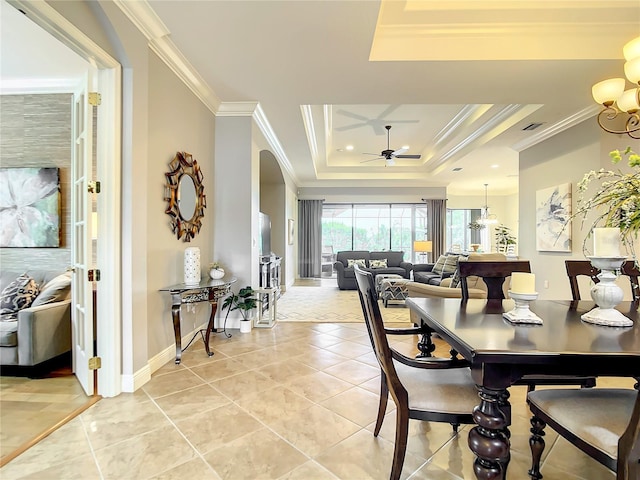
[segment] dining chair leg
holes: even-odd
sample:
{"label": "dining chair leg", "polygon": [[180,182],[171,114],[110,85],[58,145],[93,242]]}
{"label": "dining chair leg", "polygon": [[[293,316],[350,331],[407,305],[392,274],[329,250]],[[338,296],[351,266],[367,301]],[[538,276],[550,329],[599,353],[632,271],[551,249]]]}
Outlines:
{"label": "dining chair leg", "polygon": [[386,376],[384,372],[381,369],[381,380],[380,393],[378,414],[374,431],[374,436],[378,436],[380,430],[383,423],[387,405],[389,393]]}
{"label": "dining chair leg", "polygon": [[532,480],[539,480],[543,477],[540,471],[540,460],[545,447],[544,434],[545,436],[544,428],[546,424],[544,421],[534,415],[530,421],[532,427],[530,431],[532,434],[529,441],[532,457],[532,465],[528,473]]}
{"label": "dining chair leg", "polygon": [[402,470],[406,452],[408,433],[409,420],[408,405],[402,407],[397,404],[396,413],[396,429],[394,453],[390,479],[393,480],[397,480],[400,478]]}

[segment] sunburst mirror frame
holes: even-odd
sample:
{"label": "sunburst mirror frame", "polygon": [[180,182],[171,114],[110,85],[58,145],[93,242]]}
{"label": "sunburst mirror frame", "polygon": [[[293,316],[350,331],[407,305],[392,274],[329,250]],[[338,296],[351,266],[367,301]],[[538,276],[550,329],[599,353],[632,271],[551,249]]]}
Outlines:
{"label": "sunburst mirror frame", "polygon": [[[171,217],[170,226],[176,235],[179,241],[182,237],[184,242],[190,242],[200,230],[206,206],[206,198],[204,194],[203,175],[197,162],[190,153],[184,152],[177,152],[174,158],[169,164],[170,171],[164,174],[166,178],[165,193],[165,199],[168,203],[165,212]],[[195,206],[193,215],[188,219],[184,218],[180,209],[180,204],[179,189],[182,178],[185,175],[189,176],[193,182],[195,189]]]}

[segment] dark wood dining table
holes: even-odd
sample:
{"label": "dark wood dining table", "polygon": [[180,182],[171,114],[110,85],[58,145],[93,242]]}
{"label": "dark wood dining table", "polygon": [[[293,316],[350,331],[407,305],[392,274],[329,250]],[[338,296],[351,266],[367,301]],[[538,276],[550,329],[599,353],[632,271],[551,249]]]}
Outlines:
{"label": "dark wood dining table", "polygon": [[475,456],[474,471],[477,479],[505,479],[510,456],[509,430],[511,410],[507,388],[526,375],[566,375],[640,377],[640,315],[632,302],[623,302],[616,308],[635,322],[633,326],[623,328],[599,326],[583,322],[579,316],[595,307],[593,302],[581,301],[577,302],[542,300],[532,301],[529,308],[543,320],[543,325],[512,324],[501,315],[514,307],[513,300],[466,300],[443,298],[410,298],[406,300],[406,306],[416,313],[428,330],[437,334],[470,363],[472,376],[479,390],[479,403],[474,412],[475,427],[469,433],[468,443]]}

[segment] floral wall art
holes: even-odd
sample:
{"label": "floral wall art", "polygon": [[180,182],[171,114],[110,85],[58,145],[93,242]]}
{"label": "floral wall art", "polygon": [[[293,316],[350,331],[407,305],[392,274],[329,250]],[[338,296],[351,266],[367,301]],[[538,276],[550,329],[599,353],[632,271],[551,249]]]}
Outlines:
{"label": "floral wall art", "polygon": [[60,247],[60,191],[59,172],[58,168],[0,168],[0,247]]}
{"label": "floral wall art", "polygon": [[565,252],[571,252],[571,224],[569,220],[571,217],[571,183],[566,183],[536,191],[536,246],[538,251]]}

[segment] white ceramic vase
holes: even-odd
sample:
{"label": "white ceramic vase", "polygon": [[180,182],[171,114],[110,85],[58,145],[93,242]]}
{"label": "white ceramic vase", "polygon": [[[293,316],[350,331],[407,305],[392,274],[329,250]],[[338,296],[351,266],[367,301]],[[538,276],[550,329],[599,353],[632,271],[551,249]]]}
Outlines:
{"label": "white ceramic vase", "polygon": [[220,268],[211,268],[209,274],[212,280],[213,279],[221,279],[224,277],[225,273],[224,269]]}
{"label": "white ceramic vase", "polygon": [[199,284],[201,279],[200,256],[200,251],[199,247],[190,247],[185,249],[184,258],[184,283],[188,285],[194,285]]}

